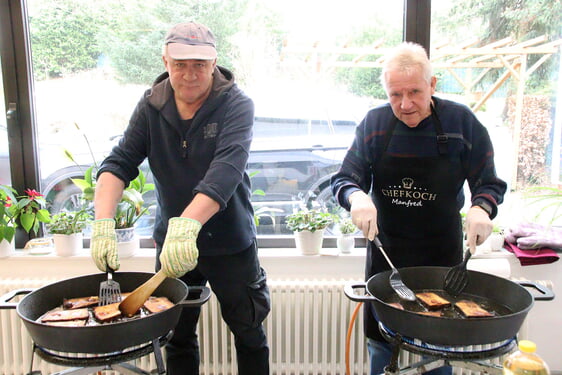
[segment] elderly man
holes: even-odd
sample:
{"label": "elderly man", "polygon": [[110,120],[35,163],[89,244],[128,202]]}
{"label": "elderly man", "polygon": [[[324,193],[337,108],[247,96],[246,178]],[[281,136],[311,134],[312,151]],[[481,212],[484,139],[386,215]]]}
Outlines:
{"label": "elderly man", "polygon": [[[340,205],[350,211],[352,219],[368,240],[365,279],[390,267],[372,242],[377,234],[396,267],[419,266],[451,266],[461,262],[463,243],[460,211],[464,204],[463,184],[468,180],[472,204],[466,216],[467,243],[472,253],[492,232],[492,219],[497,213],[497,205],[502,203],[507,184],[498,178],[495,171],[492,144],[486,129],[465,105],[434,97],[436,82],[429,59],[423,47],[412,43],[403,43],[386,56],[381,78],[390,103],[371,109],[357,128],[355,138],[343,161],[341,168],[331,179],[333,193]],[[371,305],[366,305],[364,314],[365,328],[371,361],[371,374],[381,373],[390,360],[391,348],[381,335]],[[450,368],[444,367],[433,372],[450,373]]]}

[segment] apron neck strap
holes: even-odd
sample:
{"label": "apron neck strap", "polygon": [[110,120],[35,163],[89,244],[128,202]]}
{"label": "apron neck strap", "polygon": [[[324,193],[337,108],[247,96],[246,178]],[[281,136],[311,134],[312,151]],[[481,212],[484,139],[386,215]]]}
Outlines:
{"label": "apron neck strap", "polygon": [[[443,155],[447,154],[448,150],[448,137],[443,131],[441,122],[432,102],[430,105],[431,111],[431,115],[434,121],[437,141],[439,155]],[[383,152],[386,152],[387,149],[397,124],[400,121],[394,115],[392,120],[390,121],[389,128],[385,135],[383,146]]]}

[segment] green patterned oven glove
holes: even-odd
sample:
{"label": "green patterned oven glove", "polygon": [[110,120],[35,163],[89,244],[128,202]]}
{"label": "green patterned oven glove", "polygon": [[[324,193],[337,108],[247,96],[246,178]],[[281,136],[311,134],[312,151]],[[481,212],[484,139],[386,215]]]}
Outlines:
{"label": "green patterned oven glove", "polygon": [[159,258],[162,266],[162,269],[166,276],[173,278],[179,278],[196,267],[199,253],[196,242],[198,234],[202,226],[197,220],[186,218],[176,217],[169,220],[167,233],[161,253]]}
{"label": "green patterned oven glove", "polygon": [[120,266],[118,255],[117,244],[115,229],[115,219],[100,219],[93,222],[90,249],[91,247],[91,255],[98,269],[103,272],[107,272],[109,268],[114,271],[118,270]]}

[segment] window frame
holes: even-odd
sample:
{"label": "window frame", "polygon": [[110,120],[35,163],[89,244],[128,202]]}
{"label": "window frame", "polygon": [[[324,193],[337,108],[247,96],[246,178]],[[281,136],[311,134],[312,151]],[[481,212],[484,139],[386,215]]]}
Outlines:
{"label": "window frame", "polygon": [[[34,97],[32,73],[30,42],[26,0],[7,0],[0,3],[0,55],[4,80],[4,90],[9,142],[9,151],[12,186],[19,191],[29,188],[39,190],[40,179]],[[421,43],[429,52],[430,21],[431,15],[431,0],[404,0],[404,21],[403,40]],[[258,243],[259,247],[294,247],[293,237],[289,235],[258,237]],[[31,235],[16,239],[16,247],[22,248],[29,239],[35,236]],[[326,238],[325,246],[335,247],[335,238]],[[153,242],[149,238],[142,242],[143,247],[154,247]],[[362,245],[365,239],[358,239],[358,245]],[[38,236],[42,235],[41,231]]]}

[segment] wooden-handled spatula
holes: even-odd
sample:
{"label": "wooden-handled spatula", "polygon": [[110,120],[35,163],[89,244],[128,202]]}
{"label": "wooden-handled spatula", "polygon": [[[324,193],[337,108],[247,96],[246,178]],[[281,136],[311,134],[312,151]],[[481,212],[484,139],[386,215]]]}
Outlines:
{"label": "wooden-handled spatula", "polygon": [[158,286],[167,278],[161,269],[153,276],[148,280],[128,295],[119,305],[119,309],[123,315],[129,317],[135,314],[142,306],[151,295]]}

